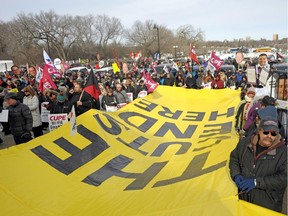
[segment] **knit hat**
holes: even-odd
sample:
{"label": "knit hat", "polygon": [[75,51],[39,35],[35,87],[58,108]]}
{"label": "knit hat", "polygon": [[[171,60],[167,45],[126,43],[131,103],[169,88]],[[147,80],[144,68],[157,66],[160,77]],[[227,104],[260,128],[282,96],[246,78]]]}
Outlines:
{"label": "knit hat", "polygon": [[250,87],[249,89],[248,87],[247,94],[254,94],[255,96],[256,92],[256,91],[254,87]]}
{"label": "knit hat", "polygon": [[4,100],[4,101],[11,98],[11,99],[18,100],[18,98],[16,94],[17,93],[11,92],[9,92],[5,95]]}
{"label": "knit hat", "polygon": [[265,95],[261,101],[261,104],[265,106],[270,106],[268,105],[275,106],[275,104],[276,100],[274,98],[267,95],[266,96]]}

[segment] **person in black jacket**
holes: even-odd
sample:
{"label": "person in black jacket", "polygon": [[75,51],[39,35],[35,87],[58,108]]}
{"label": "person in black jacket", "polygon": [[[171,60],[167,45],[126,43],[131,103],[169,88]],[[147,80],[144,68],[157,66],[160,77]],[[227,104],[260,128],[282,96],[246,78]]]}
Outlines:
{"label": "person in black jacket", "polygon": [[31,112],[28,106],[24,104],[21,103],[18,99],[16,94],[12,92],[9,92],[5,95],[4,99],[7,103],[9,107],[8,108],[9,113],[8,116],[8,121],[10,126],[11,134],[13,135],[16,145],[30,141],[32,138],[31,133],[33,124],[33,120]]}
{"label": "person in black jacket", "polygon": [[51,105],[50,114],[59,114],[64,113],[69,114],[70,110],[70,104],[67,97],[67,91],[66,87],[59,87],[58,90],[59,93],[58,94],[55,102]]}
{"label": "person in black jacket", "polygon": [[277,115],[277,111],[272,105],[270,109],[262,109],[262,117],[256,134],[242,139],[237,145],[235,149],[231,152],[229,165],[231,178],[233,179],[239,190],[239,198],[246,201],[271,209],[275,211],[281,212],[284,192],[287,186],[287,147],[280,134],[279,129]]}
{"label": "person in black jacket", "polygon": [[92,108],[93,104],[92,98],[90,94],[89,94],[83,90],[83,84],[79,83],[75,83],[74,85],[74,89],[71,91],[69,91],[70,95],[70,109],[69,107],[70,111],[73,105],[74,105],[76,116],[78,116],[84,113]]}
{"label": "person in black jacket", "polygon": [[105,111],[106,110],[106,106],[112,106],[116,107],[117,106],[117,102],[116,98],[113,94],[113,90],[110,88],[109,88],[105,91],[107,91],[107,95],[103,96],[102,101],[102,107]]}

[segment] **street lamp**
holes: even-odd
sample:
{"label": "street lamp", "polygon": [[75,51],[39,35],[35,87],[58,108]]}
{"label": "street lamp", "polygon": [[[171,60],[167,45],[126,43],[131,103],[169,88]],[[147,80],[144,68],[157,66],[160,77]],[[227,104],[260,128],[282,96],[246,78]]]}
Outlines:
{"label": "street lamp", "polygon": [[159,28],[155,23],[153,29],[156,29],[157,31],[158,46],[159,59],[161,59],[160,48],[160,41],[159,32]]}
{"label": "street lamp", "polygon": [[177,52],[176,51],[178,47],[178,45],[174,45],[173,47],[175,51],[174,55],[176,60],[177,57]]}

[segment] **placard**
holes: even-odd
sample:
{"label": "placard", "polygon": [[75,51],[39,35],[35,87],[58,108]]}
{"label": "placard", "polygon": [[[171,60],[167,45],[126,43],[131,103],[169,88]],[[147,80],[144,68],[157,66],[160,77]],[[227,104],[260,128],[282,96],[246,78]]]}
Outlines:
{"label": "placard", "polygon": [[60,114],[50,114],[48,115],[49,125],[49,131],[52,131],[56,129],[61,126],[67,122],[68,122],[68,117],[67,113],[64,113]]}
{"label": "placard", "polygon": [[41,121],[44,122],[49,122],[48,117],[49,113],[50,115],[50,110],[46,110],[48,109],[44,106],[49,104],[49,102],[42,102],[41,105]]}
{"label": "placard", "polygon": [[255,84],[256,83],[256,79],[255,68],[253,67],[248,67],[247,70],[247,78],[249,83]]}
{"label": "placard", "polygon": [[9,111],[7,110],[2,110],[2,112],[0,114],[0,122],[8,122],[8,117]]}

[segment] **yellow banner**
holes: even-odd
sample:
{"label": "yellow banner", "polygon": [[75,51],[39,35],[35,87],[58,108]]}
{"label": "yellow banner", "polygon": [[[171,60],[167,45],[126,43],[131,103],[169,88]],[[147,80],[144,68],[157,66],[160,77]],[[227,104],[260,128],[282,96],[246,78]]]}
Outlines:
{"label": "yellow banner", "polygon": [[0,207],[1,215],[29,215],[70,216],[74,215],[93,216],[99,216],[115,215],[119,216],[150,215],[160,216],[175,215],[251,215],[255,216],[272,215],[280,214],[243,201],[239,201],[236,195],[237,189],[229,174],[228,163],[230,153],[236,146],[238,139],[233,129],[235,110],[239,102],[240,92],[228,89],[218,90],[196,90],[159,86],[154,93],[149,95],[144,99],[138,99],[116,112],[110,113],[92,110],[77,118],[77,134],[70,137],[70,124],[66,124],[48,134],[21,145],[0,151]]}

